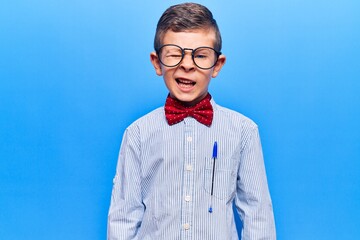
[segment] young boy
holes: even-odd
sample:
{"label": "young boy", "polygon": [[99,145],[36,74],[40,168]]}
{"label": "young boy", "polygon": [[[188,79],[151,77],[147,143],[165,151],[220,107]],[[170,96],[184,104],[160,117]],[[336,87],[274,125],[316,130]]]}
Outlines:
{"label": "young boy", "polygon": [[202,5],[191,3],[174,5],[165,11],[158,22],[154,44],[155,51],[149,55],[157,75],[162,76],[169,91],[164,107],[156,109],[133,123],[126,129],[123,139],[116,172],[108,218],[108,239],[141,239],[170,240],[174,239],[219,240],[239,239],[233,215],[233,202],[243,223],[240,239],[276,239],[272,205],[268,189],[257,125],[239,113],[217,105],[208,92],[209,81],[218,75],[225,62],[225,56],[221,54],[221,36],[217,25],[210,11]]}

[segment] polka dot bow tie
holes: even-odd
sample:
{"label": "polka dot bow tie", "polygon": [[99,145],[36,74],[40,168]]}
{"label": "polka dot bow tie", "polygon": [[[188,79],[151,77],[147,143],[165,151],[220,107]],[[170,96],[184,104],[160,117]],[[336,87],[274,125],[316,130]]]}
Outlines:
{"label": "polka dot bow tie", "polygon": [[189,117],[189,116],[195,118],[199,122],[209,127],[211,125],[213,118],[213,109],[211,103],[210,104],[211,95],[207,93],[207,96],[202,100],[194,106],[190,107],[186,107],[179,102],[179,101],[168,96],[166,100],[165,107],[165,113],[168,124],[171,125],[178,123],[184,120],[184,118]]}

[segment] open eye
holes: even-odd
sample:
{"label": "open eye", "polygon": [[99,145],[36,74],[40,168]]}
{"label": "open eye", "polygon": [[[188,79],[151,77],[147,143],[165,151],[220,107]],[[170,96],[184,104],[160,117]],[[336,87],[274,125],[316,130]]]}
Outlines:
{"label": "open eye", "polygon": [[194,58],[201,59],[205,59],[210,57],[211,55],[212,54],[213,54],[212,50],[207,48],[200,48],[196,50],[194,54]]}
{"label": "open eye", "polygon": [[208,57],[207,55],[203,54],[198,54],[194,55],[194,57],[200,59],[204,59]]}

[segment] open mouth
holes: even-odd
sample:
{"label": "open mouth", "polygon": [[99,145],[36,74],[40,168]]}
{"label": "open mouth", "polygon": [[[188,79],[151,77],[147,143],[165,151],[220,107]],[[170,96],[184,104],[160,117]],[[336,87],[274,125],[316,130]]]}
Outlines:
{"label": "open mouth", "polygon": [[184,79],[178,79],[180,78],[176,79],[177,84],[182,87],[192,87],[197,83],[195,82],[190,80]]}

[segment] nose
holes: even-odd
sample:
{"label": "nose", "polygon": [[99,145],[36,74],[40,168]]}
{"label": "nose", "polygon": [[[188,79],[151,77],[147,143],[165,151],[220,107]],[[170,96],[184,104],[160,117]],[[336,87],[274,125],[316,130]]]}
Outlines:
{"label": "nose", "polygon": [[186,52],[186,50],[183,58],[180,64],[180,66],[183,70],[188,71],[189,71],[195,68],[194,62],[193,61],[191,52]]}

